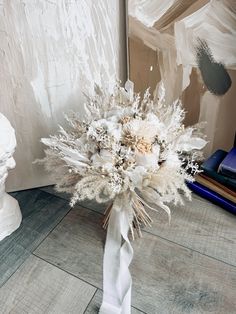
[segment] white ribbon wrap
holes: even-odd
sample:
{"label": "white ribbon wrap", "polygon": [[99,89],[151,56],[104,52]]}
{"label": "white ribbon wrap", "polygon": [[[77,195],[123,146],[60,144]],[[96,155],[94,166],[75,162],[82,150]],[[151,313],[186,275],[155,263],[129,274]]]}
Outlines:
{"label": "white ribbon wrap", "polygon": [[102,314],[131,314],[131,291],[132,281],[129,268],[133,255],[133,250],[129,240],[128,235],[132,218],[132,213],[130,209],[130,204],[128,198],[123,195],[123,197],[119,196],[115,199],[111,212],[108,226],[103,265],[103,301],[99,313]]}

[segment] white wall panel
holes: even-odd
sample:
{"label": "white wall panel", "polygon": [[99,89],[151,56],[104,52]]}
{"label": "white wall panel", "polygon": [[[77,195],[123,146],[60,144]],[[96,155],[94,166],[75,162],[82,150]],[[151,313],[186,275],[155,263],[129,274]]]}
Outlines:
{"label": "white wall panel", "polygon": [[116,78],[124,79],[126,65],[125,56],[125,39],[124,2],[119,0],[6,0],[0,2],[0,110],[10,121],[16,131],[18,145],[15,155],[16,167],[9,175],[7,186],[8,191],[30,188],[50,184],[48,177],[40,166],[31,164],[34,159],[43,157],[43,146],[39,143],[39,139],[55,132],[58,123],[63,124],[63,112],[67,112],[72,109],[80,112],[84,99],[83,92],[90,93],[95,81],[101,84],[110,86]]}

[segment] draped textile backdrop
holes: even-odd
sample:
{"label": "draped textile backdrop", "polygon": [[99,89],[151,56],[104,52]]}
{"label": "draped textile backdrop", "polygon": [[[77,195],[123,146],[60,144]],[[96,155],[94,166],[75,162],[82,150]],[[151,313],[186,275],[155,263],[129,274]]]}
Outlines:
{"label": "draped textile backdrop", "polygon": [[15,129],[18,146],[15,154],[16,168],[10,172],[7,182],[7,190],[11,191],[51,184],[47,175],[39,165],[31,164],[35,159],[43,157],[43,146],[39,141],[41,137],[46,137],[57,129],[57,124],[63,124],[63,113],[72,110],[80,111],[84,97],[83,92],[91,92],[94,82],[111,87],[117,77],[124,81],[126,74],[125,4],[123,0],[101,0],[97,1],[89,0],[49,0],[23,0],[0,0],[0,78],[1,82],[0,97],[0,111],[8,118]]}

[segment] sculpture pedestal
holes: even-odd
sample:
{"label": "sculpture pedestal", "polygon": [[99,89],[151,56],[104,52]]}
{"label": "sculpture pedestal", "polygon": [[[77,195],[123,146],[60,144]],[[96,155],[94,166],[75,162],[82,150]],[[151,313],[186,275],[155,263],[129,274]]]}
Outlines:
{"label": "sculpture pedestal", "polygon": [[4,192],[1,199],[2,207],[0,205],[0,241],[13,232],[20,226],[22,220],[22,216],[18,202],[18,201],[6,193]]}

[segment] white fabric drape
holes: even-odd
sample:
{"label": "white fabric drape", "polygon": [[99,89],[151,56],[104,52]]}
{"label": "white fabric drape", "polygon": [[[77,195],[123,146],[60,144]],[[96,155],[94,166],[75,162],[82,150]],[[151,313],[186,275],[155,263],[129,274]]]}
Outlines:
{"label": "white fabric drape", "polygon": [[131,291],[132,281],[129,268],[133,255],[133,250],[128,237],[129,228],[132,220],[129,202],[127,197],[117,197],[114,202],[111,212],[107,233],[107,237],[105,247],[103,267],[103,301],[99,314],[131,314]]}

